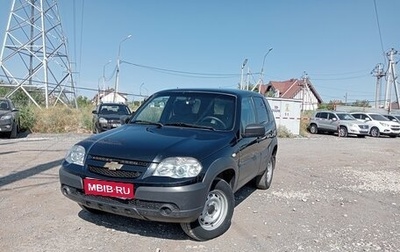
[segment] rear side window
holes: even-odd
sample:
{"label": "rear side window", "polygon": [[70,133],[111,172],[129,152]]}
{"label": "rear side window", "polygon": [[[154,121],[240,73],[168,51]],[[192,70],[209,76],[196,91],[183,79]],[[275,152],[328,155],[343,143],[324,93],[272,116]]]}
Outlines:
{"label": "rear side window", "polygon": [[267,123],[269,120],[268,110],[263,98],[259,97],[254,97],[255,106],[258,118],[257,123],[262,123],[260,124]]}
{"label": "rear side window", "polygon": [[317,113],[316,117],[319,118],[324,119],[328,119],[328,113],[324,112],[321,112]]}
{"label": "rear side window", "polygon": [[243,130],[247,125],[256,123],[256,118],[254,106],[251,99],[247,97],[242,100],[241,111],[241,126]]}

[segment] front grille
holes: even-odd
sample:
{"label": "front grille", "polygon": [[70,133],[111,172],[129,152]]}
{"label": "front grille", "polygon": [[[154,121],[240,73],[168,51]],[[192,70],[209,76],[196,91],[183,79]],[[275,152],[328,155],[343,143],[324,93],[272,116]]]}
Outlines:
{"label": "front grille", "polygon": [[359,128],[362,129],[368,129],[368,125],[359,125]]}
{"label": "front grille", "polygon": [[112,158],[97,156],[91,156],[90,158],[93,160],[107,162],[117,162],[121,164],[135,166],[148,167],[150,164],[150,162],[139,161],[133,160],[129,160]]}
{"label": "front grille", "polygon": [[133,179],[137,178],[141,176],[142,172],[135,171],[117,170],[110,170],[106,168],[89,165],[88,167],[90,172],[98,174],[105,176],[117,178],[133,178]]}

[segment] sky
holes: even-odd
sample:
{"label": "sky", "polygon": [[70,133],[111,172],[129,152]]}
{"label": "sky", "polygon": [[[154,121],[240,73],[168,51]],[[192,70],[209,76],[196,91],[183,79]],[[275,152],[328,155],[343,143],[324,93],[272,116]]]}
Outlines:
{"label": "sky", "polygon": [[[129,100],[137,100],[163,89],[193,87],[237,88],[242,78],[242,67],[246,58],[247,62],[243,69],[243,80],[255,84],[261,77],[265,82],[301,79],[306,74],[325,103],[334,100],[352,102],[359,100],[375,101],[376,78],[370,73],[378,63],[383,63],[386,71],[387,67],[386,53],[392,48],[400,50],[400,0],[284,0],[280,1],[266,0],[204,0],[200,1],[188,0],[145,0],[57,0],[64,34],[67,38],[69,57],[73,64],[78,95],[82,95],[91,98],[96,94],[98,87],[115,87],[115,71],[119,52],[120,66],[118,91],[129,94]],[[12,0],[2,0],[0,11],[0,38],[3,42]],[[103,82],[103,70],[106,81]]]}

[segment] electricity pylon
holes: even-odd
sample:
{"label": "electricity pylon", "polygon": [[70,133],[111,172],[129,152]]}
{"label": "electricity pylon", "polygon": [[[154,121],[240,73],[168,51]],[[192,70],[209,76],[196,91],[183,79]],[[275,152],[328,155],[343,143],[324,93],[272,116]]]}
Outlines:
{"label": "electricity pylon", "polygon": [[0,55],[0,79],[4,78],[6,82],[0,83],[1,86],[9,87],[11,91],[5,96],[9,97],[15,93],[19,89],[23,91],[36,106],[40,107],[43,102],[43,97],[40,102],[32,96],[33,92],[40,92],[44,98],[46,109],[51,104],[55,105],[61,103],[77,107],[76,94],[71,67],[71,63],[68,57],[66,42],[63,32],[57,4],[57,0],[13,0],[2,47]]}

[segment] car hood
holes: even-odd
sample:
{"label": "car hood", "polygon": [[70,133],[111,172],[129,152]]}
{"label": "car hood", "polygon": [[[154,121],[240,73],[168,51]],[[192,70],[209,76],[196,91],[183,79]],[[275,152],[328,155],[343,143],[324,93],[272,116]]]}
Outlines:
{"label": "car hood", "polygon": [[130,115],[126,115],[112,114],[103,114],[105,115],[99,114],[98,116],[106,119],[109,120],[118,120],[122,118],[128,117]]}
{"label": "car hood", "polygon": [[11,111],[1,110],[0,111],[0,116],[11,113]]}
{"label": "car hood", "polygon": [[215,132],[208,130],[203,130],[187,128],[163,126],[164,127],[137,125],[125,125],[116,129],[95,135],[80,143],[86,148],[88,155],[98,156],[128,160],[134,160],[150,162],[158,162],[167,157],[177,156],[186,157],[190,156],[200,160],[206,157],[231,143],[235,135],[231,132]]}

